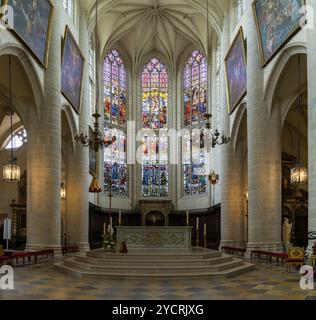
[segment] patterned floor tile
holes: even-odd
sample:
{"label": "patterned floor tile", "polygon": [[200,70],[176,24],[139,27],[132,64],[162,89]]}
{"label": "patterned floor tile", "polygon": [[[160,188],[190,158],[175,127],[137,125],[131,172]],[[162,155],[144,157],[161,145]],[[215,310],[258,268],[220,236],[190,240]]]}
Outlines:
{"label": "patterned floor tile", "polygon": [[299,285],[300,275],[296,273],[287,273],[284,266],[272,265],[258,262],[254,271],[231,278],[225,279],[195,279],[128,279],[124,278],[118,279],[102,279],[98,278],[80,279],[61,273],[53,267],[52,263],[43,262],[35,266],[20,267],[15,269],[15,291],[0,291],[0,300],[39,300],[113,300],[199,300],[287,300],[291,299],[300,300],[316,300],[316,291],[301,290]]}

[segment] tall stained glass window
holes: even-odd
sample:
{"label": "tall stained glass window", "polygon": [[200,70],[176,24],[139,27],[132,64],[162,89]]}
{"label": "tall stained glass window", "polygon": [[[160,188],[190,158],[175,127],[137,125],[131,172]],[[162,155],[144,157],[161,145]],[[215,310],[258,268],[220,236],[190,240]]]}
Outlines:
{"label": "tall stained glass window", "polygon": [[106,193],[109,193],[111,189],[114,196],[127,196],[127,163],[126,140],[127,103],[127,72],[120,54],[115,50],[111,50],[105,58],[104,63],[104,95],[105,99],[104,103],[105,129],[105,136],[106,140],[111,140],[114,136],[117,140],[109,147],[105,149],[104,156],[104,189]]}
{"label": "tall stained glass window", "polygon": [[142,127],[144,133],[142,143],[143,147],[142,166],[142,196],[147,197],[168,197],[168,139],[167,132],[168,126],[167,122],[168,104],[168,75],[166,66],[157,58],[153,58],[144,66],[142,74]]}
{"label": "tall stained glass window", "polygon": [[191,54],[184,67],[184,126],[187,130],[187,131],[183,138],[183,149],[184,181],[184,195],[201,195],[206,194],[207,189],[206,166],[206,155],[204,139],[204,133],[200,129],[205,120],[204,116],[207,111],[207,81],[208,76],[207,71],[207,61],[200,51],[196,50]]}

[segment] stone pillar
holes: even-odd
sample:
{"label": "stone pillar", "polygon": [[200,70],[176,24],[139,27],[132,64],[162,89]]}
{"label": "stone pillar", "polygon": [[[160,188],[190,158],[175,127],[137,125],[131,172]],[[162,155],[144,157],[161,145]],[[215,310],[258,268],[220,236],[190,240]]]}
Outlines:
{"label": "stone pillar", "polygon": [[283,247],[281,241],[281,168],[281,129],[280,112],[279,108],[273,108],[271,116],[269,115],[267,107],[264,102],[263,81],[263,69],[261,63],[254,17],[251,8],[252,0],[249,0],[247,15],[246,29],[248,54],[247,73],[248,77],[247,98],[248,160],[249,215],[249,232],[248,253],[252,250],[263,250],[282,251]]}
{"label": "stone pillar", "polygon": [[27,161],[28,181],[27,230],[27,250],[34,250],[46,248],[54,249],[60,252],[61,242],[61,202],[60,198],[61,176],[61,49],[61,8],[60,1],[54,1],[55,10],[52,25],[51,43],[47,70],[45,71],[44,88],[44,100],[37,116],[29,116],[28,135]]}
{"label": "stone pillar", "polygon": [[[243,201],[242,174],[241,160],[239,156],[235,151],[232,143],[221,147],[221,176],[220,174],[222,192],[221,209],[221,247],[226,246],[245,247],[243,225],[243,210],[242,205]],[[222,108],[221,112],[222,116],[222,130],[228,137],[230,134],[230,117],[227,111],[226,81],[224,73],[226,68],[222,68],[222,87],[221,91],[222,95]],[[224,58],[230,47],[230,29],[229,16],[225,16],[223,34],[221,43],[222,49],[222,55]]]}
{"label": "stone pillar", "polygon": [[[307,50],[308,94],[308,161],[309,183],[309,202],[308,219],[309,241],[308,251],[311,252],[314,241],[316,241],[316,146],[316,111],[315,107],[316,101],[316,75],[314,71],[316,66],[316,55],[315,57],[316,44],[314,40],[316,35],[316,20],[314,16],[314,21],[308,21],[314,24],[307,29]],[[316,11],[316,0],[310,0],[306,3]]]}
{"label": "stone pillar", "polygon": [[[67,191],[66,208],[66,229],[67,243],[71,244],[78,245],[81,251],[85,251],[89,250],[89,241],[88,237],[89,223],[89,173],[89,149],[76,142],[75,149],[73,158],[68,151],[66,171],[66,187]],[[89,133],[89,125],[88,123],[90,114],[89,97],[89,38],[87,24],[86,12],[81,8],[80,13],[79,36],[79,44],[82,52],[85,58],[82,92],[82,96],[79,123],[79,133],[85,132]]]}

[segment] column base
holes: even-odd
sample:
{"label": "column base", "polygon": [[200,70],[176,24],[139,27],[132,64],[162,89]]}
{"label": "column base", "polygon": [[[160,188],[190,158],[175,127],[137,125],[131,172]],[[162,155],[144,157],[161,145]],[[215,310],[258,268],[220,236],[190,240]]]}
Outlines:
{"label": "column base", "polygon": [[88,251],[90,251],[90,247],[89,243],[79,243],[78,245],[80,252],[80,253],[84,253]]}
{"label": "column base", "polygon": [[283,253],[284,251],[284,247],[282,243],[248,243],[247,248],[246,257],[248,257],[248,259],[251,255],[251,251],[257,250],[260,251],[267,251],[279,253]]}
{"label": "column base", "polygon": [[226,246],[229,247],[238,248],[242,249],[246,248],[246,243],[245,241],[231,240],[222,240],[220,244],[219,251],[221,251],[221,248]]}

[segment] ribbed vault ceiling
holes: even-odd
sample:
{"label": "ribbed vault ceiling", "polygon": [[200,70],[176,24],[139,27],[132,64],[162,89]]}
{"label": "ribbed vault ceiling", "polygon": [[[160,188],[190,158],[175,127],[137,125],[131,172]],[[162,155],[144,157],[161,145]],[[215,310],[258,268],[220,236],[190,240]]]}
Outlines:
{"label": "ribbed vault ceiling", "polygon": [[[166,57],[171,65],[175,64],[180,56],[186,48],[193,46],[205,52],[207,45],[206,19],[207,15],[206,6],[206,0],[99,0],[99,40],[101,45],[100,49],[102,53],[113,47],[123,48],[131,60],[136,66],[145,56],[154,51],[163,53]],[[229,0],[209,0],[210,44],[213,37],[221,31],[223,16],[230,2]],[[84,0],[83,4],[88,12],[90,33],[93,31],[95,24],[95,0]]]}

